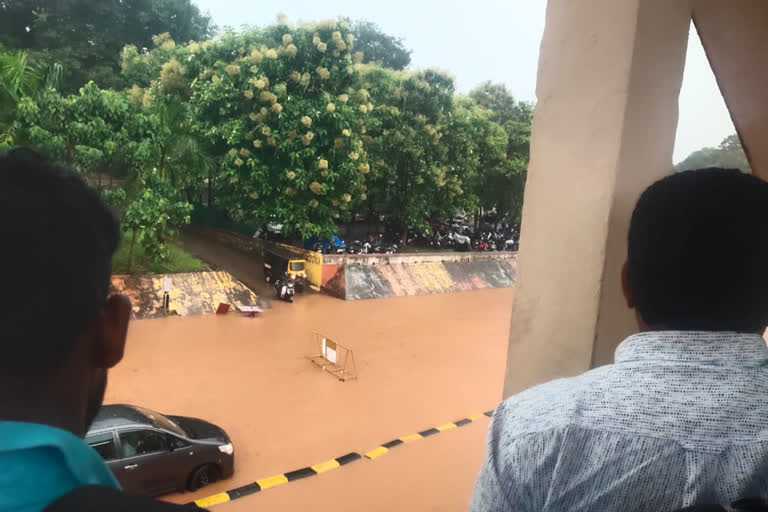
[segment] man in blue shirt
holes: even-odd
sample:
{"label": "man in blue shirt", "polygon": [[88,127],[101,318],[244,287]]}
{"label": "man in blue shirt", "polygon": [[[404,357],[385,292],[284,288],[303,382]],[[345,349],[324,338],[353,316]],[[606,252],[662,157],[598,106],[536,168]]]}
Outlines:
{"label": "man in blue shirt", "polygon": [[178,506],[121,495],[117,482],[97,453],[82,441],[104,398],[108,370],[122,360],[131,308],[129,299],[120,295],[108,296],[112,256],[119,242],[117,222],[96,193],[71,171],[51,165],[29,150],[15,150],[0,156],[0,355],[0,512],[39,512],[78,487],[78,492],[57,510],[180,510]]}
{"label": "man in blue shirt", "polygon": [[471,501],[471,512],[530,511],[668,511],[703,503],[731,503],[744,498],[768,498],[768,349],[762,335],[768,322],[768,184],[736,170],[706,169],[671,175],[653,184],[640,197],[631,220],[628,242],[628,260],[623,269],[623,286],[628,306],[635,309],[640,333],[627,338],[617,347],[614,364],[600,367],[574,378],[556,380],[525,391],[504,401],[494,413],[488,436],[487,455]]}

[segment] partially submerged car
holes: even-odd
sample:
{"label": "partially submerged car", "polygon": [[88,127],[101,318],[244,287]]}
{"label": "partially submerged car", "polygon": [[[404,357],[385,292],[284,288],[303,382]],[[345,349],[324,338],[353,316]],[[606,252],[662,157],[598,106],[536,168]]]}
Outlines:
{"label": "partially submerged car", "polygon": [[230,477],[234,471],[234,449],[231,441],[225,431],[219,427],[203,420],[180,416],[165,415],[134,405],[103,405],[85,437],[86,442],[102,456],[125,491],[153,496],[169,492],[188,490],[193,491],[219,479]]}

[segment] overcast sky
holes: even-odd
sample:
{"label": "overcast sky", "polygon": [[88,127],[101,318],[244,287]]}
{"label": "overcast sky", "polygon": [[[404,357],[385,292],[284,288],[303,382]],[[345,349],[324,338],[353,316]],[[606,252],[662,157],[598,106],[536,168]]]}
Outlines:
{"label": "overcast sky", "polygon": [[[540,41],[543,32],[546,0],[475,0],[464,2],[448,2],[436,0],[386,0],[377,2],[356,0],[194,0],[203,11],[208,11],[218,26],[265,25],[275,22],[278,13],[282,12],[293,22],[320,20],[342,16],[376,22],[385,32],[403,39],[406,47],[412,50],[412,68],[437,67],[448,71],[455,76],[459,91],[466,92],[481,82],[489,80],[505,83],[516,98],[535,102],[536,72]],[[675,163],[702,146],[716,146],[726,136],[735,132],[697,36],[692,29],[680,105],[680,120],[674,158]]]}

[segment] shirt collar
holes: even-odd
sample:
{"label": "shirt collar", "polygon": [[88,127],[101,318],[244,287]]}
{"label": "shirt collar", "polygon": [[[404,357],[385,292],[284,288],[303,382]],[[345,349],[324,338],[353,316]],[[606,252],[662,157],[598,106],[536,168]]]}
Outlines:
{"label": "shirt collar", "polygon": [[30,423],[7,421],[0,421],[0,455],[4,452],[46,447],[55,449],[61,453],[63,461],[72,475],[80,485],[99,484],[119,489],[119,485],[102,458],[81,439],[68,431],[46,425]]}
{"label": "shirt collar", "polygon": [[768,347],[761,335],[730,332],[674,331],[653,331],[633,335],[625,339],[615,350],[615,363],[623,363],[634,361],[674,361],[723,366],[755,367],[768,365]]}

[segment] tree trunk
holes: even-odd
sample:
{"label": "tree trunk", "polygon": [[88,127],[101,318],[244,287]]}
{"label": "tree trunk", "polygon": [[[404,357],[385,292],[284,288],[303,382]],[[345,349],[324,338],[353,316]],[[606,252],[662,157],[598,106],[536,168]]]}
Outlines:
{"label": "tree trunk", "polygon": [[132,263],[132,255],[134,248],[135,243],[137,234],[137,231],[134,227],[132,234],[132,236],[129,248],[127,267],[127,273],[129,274],[131,273]]}
{"label": "tree trunk", "polygon": [[210,169],[209,168],[208,179],[207,189],[208,197],[208,207],[210,207],[213,205],[212,184],[212,173]]}
{"label": "tree trunk", "polygon": [[404,224],[402,238],[401,243],[402,241],[402,247],[406,247],[408,238],[408,229],[407,225]]}
{"label": "tree trunk", "polygon": [[164,180],[166,179],[165,166],[165,162],[166,146],[162,146],[161,151],[160,158],[158,166],[160,173],[161,178]]}

